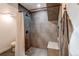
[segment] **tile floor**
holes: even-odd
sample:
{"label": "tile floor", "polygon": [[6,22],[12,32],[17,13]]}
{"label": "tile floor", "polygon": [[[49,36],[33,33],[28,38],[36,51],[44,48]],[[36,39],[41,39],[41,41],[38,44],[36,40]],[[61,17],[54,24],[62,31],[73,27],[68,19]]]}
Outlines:
{"label": "tile floor", "polygon": [[31,47],[27,52],[26,50],[26,55],[29,56],[47,56],[47,49],[37,48]]}
{"label": "tile floor", "polygon": [[[27,50],[25,54],[28,56],[47,56],[47,49],[37,48],[31,47],[28,51]],[[11,52],[11,50],[8,50],[4,52],[5,53],[0,54],[0,56],[15,56],[15,53]]]}

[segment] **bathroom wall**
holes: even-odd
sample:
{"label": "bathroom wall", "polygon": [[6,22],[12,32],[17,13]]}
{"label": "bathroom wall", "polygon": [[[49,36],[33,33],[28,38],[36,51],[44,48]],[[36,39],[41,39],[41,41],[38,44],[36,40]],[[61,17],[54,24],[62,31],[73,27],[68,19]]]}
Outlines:
{"label": "bathroom wall", "polygon": [[[31,34],[30,27],[31,17],[29,12],[23,12],[24,18],[24,28],[25,40],[25,51],[27,51],[31,46],[31,40],[30,36]],[[25,32],[28,31],[28,33]]]}
{"label": "bathroom wall", "polygon": [[32,17],[31,28],[31,33],[32,31],[31,37],[32,41],[30,42],[32,42],[32,46],[40,48],[47,48],[47,45],[49,41],[52,41],[57,42],[57,25],[54,23],[50,21],[48,21],[48,15],[47,11],[40,11],[32,13]]}
{"label": "bathroom wall", "polygon": [[[5,3],[1,4],[0,2],[0,53],[1,53],[7,50],[11,47],[11,42],[15,40],[16,40],[16,21],[15,17],[16,13],[14,13],[18,10],[14,7],[14,4],[9,4]],[[1,14],[3,13],[8,13],[13,14],[13,16]],[[16,5],[16,4],[15,3],[15,5]]]}

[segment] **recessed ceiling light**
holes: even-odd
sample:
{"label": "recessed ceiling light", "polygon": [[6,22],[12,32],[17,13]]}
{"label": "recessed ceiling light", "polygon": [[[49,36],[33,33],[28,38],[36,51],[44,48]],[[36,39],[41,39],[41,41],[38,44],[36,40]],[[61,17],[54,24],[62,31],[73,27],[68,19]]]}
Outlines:
{"label": "recessed ceiling light", "polygon": [[37,4],[38,9],[40,6],[41,8],[41,4]]}

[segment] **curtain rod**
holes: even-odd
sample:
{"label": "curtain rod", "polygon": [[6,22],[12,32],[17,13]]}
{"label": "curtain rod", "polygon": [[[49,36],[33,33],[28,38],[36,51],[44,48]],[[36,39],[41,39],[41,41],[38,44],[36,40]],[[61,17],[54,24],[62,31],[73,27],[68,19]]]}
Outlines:
{"label": "curtain rod", "polygon": [[30,11],[37,10],[48,8],[57,7],[61,6],[61,4],[59,5],[51,6],[39,8],[34,9],[30,9],[32,10]]}

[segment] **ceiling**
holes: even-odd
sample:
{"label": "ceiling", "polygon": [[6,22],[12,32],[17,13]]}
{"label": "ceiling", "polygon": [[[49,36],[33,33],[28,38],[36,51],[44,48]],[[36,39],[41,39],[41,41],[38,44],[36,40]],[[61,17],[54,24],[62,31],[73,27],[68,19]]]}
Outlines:
{"label": "ceiling", "polygon": [[[44,7],[48,7],[52,6],[61,5],[58,3],[22,3],[20,4],[24,6],[24,7],[32,12],[33,11],[40,10]],[[40,6],[39,7],[39,5],[40,5]]]}
{"label": "ceiling", "polygon": [[[60,3],[21,3],[21,5],[23,5],[26,8],[31,11],[31,12],[38,11],[43,9],[47,9],[47,12],[48,12],[48,19],[49,19],[49,21],[53,21],[53,22],[56,23],[58,19],[58,14],[59,14],[59,6],[60,6]],[[38,6],[40,4],[40,7]],[[43,8],[46,7],[46,8]],[[55,22],[54,21],[55,21]]]}
{"label": "ceiling", "polygon": [[[26,8],[31,11],[34,9],[43,8],[41,7],[46,7],[46,3],[21,3],[21,5],[22,5]],[[40,7],[38,7],[38,4],[40,4]]]}

